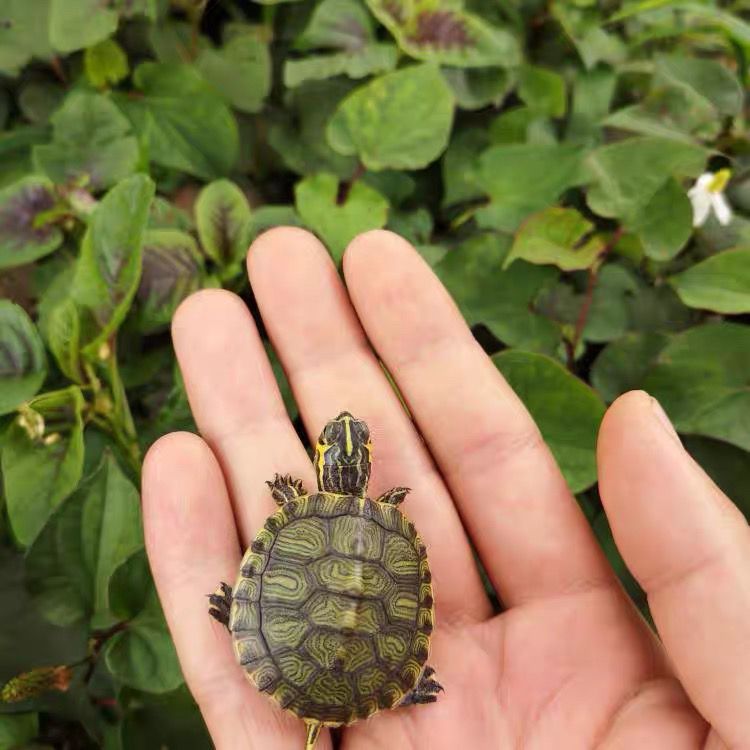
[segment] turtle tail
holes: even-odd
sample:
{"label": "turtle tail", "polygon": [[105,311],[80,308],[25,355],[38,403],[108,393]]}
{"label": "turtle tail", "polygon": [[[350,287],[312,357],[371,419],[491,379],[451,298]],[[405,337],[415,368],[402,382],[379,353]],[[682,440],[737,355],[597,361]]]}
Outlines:
{"label": "turtle tail", "polygon": [[322,728],[322,724],[318,722],[307,722],[307,737],[305,750],[313,750]]}

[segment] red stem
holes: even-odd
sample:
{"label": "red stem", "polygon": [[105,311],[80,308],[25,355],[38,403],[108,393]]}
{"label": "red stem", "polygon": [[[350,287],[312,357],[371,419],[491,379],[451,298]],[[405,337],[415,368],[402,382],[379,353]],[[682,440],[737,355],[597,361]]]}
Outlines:
{"label": "red stem", "polygon": [[366,171],[364,165],[359,161],[350,180],[347,182],[341,184],[337,198],[336,205],[343,205],[347,200],[350,192],[355,183],[363,176]]}
{"label": "red stem", "polygon": [[618,227],[613,233],[608,241],[590,267],[588,273],[587,285],[582,304],[577,317],[573,337],[566,345],[568,364],[568,368],[572,371],[574,370],[575,354],[582,337],[588,318],[593,300],[594,291],[598,282],[600,268],[605,257],[620,240],[624,231],[622,227]]}
{"label": "red stem", "polygon": [[50,66],[53,72],[58,79],[63,85],[67,86],[68,82],[67,76],[64,69],[61,61],[59,57],[55,55],[50,60]]}

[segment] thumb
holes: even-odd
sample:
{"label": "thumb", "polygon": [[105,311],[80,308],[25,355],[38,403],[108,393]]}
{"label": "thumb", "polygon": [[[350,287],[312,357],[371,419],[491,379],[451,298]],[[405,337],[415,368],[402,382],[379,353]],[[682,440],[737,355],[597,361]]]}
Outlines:
{"label": "thumb", "polygon": [[683,449],[676,432],[656,400],[643,392],[631,392],[619,398],[610,408],[601,427],[598,448],[602,500],[619,550],[629,567],[646,592],[653,617],[676,672],[693,703],[729,747],[750,747],[750,724],[746,718],[750,703],[750,568],[750,529],[741,513]]}

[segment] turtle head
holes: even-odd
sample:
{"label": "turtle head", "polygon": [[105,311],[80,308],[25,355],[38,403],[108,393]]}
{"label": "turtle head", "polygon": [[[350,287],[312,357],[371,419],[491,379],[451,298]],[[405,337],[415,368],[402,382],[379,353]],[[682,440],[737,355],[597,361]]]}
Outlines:
{"label": "turtle head", "polygon": [[334,419],[328,422],[321,433],[316,446],[315,463],[319,490],[327,492],[359,496],[364,497],[369,479],[371,467],[371,446],[369,429],[366,423],[353,417],[349,412],[342,412]]}

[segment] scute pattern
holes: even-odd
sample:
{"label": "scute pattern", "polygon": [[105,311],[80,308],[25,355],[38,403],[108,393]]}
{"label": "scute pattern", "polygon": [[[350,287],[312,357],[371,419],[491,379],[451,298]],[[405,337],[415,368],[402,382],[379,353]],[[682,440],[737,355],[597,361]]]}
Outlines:
{"label": "scute pattern", "polygon": [[433,620],[431,579],[425,549],[414,527],[396,507],[360,498],[321,493],[290,500],[268,519],[243,559],[240,576],[235,586],[230,625],[238,659],[256,686],[299,717],[344,725],[395,705],[416,685],[427,657]]}

